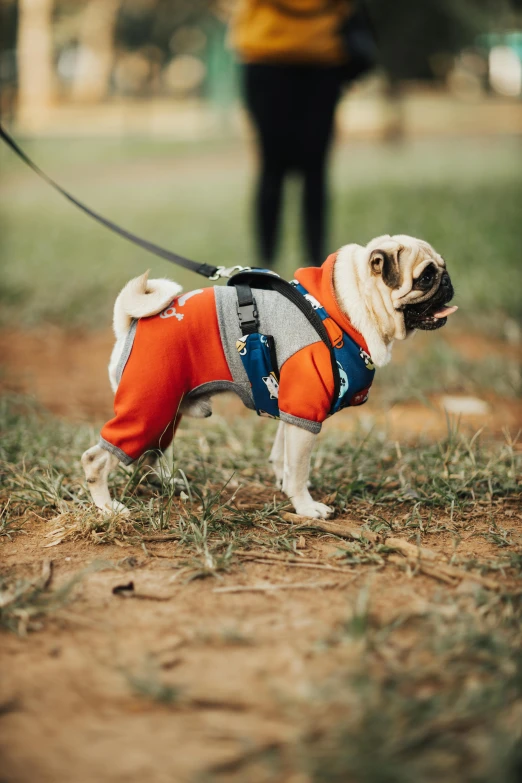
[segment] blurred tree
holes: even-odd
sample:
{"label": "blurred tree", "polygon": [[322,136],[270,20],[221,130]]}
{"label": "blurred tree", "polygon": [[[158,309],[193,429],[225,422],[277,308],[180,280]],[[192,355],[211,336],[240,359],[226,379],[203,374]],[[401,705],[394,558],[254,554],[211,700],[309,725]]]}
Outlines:
{"label": "blurred tree", "polygon": [[109,82],[114,63],[115,49],[115,38],[114,34],[118,12],[121,5],[121,0],[89,0],[80,12],[78,19],[78,49],[71,94],[74,100],[95,102],[103,99],[108,91]]}
{"label": "blurred tree", "polygon": [[365,0],[377,33],[381,64],[392,80],[411,79],[429,80],[438,75],[433,66],[440,54],[453,55],[474,42],[477,35],[505,22],[510,10],[510,0],[425,0],[421,3],[417,0]]}
{"label": "blurred tree", "polygon": [[[233,57],[226,44],[226,25],[237,0],[0,0],[2,19],[0,38],[4,55],[0,51],[0,80],[3,86],[2,107],[13,104],[18,69],[20,113],[40,114],[53,100],[56,87],[62,96],[70,95],[78,101],[100,101],[112,91],[128,95],[175,94],[205,96],[225,110],[238,93]],[[392,96],[399,92],[398,83],[405,79],[429,80],[446,77],[446,70],[452,67],[455,54],[474,42],[478,34],[516,24],[516,9],[522,8],[521,0],[363,0],[369,10],[377,32],[382,67],[388,77]]]}
{"label": "blurred tree", "polygon": [[0,0],[0,118],[10,120],[14,117],[16,94],[16,61],[15,46],[17,23],[17,6],[13,0]]}
{"label": "blurred tree", "polygon": [[18,8],[17,55],[18,79],[18,113],[28,123],[37,122],[44,115],[51,104],[54,96],[54,74],[52,28],[52,19],[54,0],[19,0]]}

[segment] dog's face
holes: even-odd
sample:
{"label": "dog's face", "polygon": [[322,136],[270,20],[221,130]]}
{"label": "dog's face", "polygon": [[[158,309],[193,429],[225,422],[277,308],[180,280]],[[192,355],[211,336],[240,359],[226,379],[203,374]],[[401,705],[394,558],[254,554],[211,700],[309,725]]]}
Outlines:
{"label": "dog's face", "polygon": [[[380,237],[371,241],[366,249],[368,254],[369,278],[370,285],[376,286],[387,316],[391,316],[394,322],[396,339],[403,339],[415,330],[435,330],[447,323],[447,317],[458,308],[448,306],[454,295],[453,287],[443,258],[426,242],[404,235]],[[379,316],[378,307],[375,315]]]}
{"label": "dog's face", "polygon": [[444,325],[449,315],[458,308],[447,306],[455,293],[444,260],[427,242],[405,235],[386,235],[374,239],[365,247],[355,244],[346,245],[337,253],[334,270],[334,288],[338,302],[356,329],[362,333],[366,340],[374,363],[378,366],[384,366],[391,359],[391,350],[394,340],[403,340],[418,330],[434,330]]}

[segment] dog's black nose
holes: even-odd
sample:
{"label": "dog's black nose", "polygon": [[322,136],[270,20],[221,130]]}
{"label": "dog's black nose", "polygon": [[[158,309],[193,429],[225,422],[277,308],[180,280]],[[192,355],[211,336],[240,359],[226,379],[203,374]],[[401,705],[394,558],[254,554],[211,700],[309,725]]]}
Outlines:
{"label": "dog's black nose", "polygon": [[449,275],[447,272],[443,272],[439,289],[439,294],[446,304],[452,299],[454,295],[454,291],[452,283]]}

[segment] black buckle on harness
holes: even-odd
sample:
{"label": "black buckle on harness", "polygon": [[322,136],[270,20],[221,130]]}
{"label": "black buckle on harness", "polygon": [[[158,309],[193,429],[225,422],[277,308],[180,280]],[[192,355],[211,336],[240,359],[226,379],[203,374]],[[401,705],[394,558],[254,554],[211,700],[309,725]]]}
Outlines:
{"label": "black buckle on harness", "polygon": [[[238,305],[255,303],[252,295],[251,284],[257,289],[276,291],[294,304],[303,314],[311,324],[329,351],[334,381],[333,401],[337,400],[341,384],[339,370],[331,341],[325,326],[307,299],[299,293],[293,285],[283,280],[277,275],[267,270],[250,269],[249,271],[239,272],[230,278],[227,284],[236,287],[238,301]],[[252,333],[259,330],[254,327],[245,333]],[[253,312],[251,316],[256,317],[257,313]],[[273,367],[277,367],[276,362]]]}
{"label": "black buckle on harness", "polygon": [[255,300],[252,304],[242,305],[238,305],[238,315],[241,328],[243,334],[246,334],[257,331],[258,325],[257,317],[258,313],[256,309]]}
{"label": "black buckle on harness", "polygon": [[259,328],[258,313],[256,303],[249,285],[245,284],[239,284],[235,286],[236,288],[238,303],[237,310],[239,321],[241,331],[243,335],[257,332]]}

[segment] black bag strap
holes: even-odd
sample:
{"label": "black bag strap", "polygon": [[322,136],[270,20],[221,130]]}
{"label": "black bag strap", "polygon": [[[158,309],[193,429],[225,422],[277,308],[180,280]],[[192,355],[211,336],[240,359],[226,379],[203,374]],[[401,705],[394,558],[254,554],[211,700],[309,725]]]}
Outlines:
{"label": "black bag strap", "polygon": [[[302,312],[313,327],[329,351],[334,381],[334,401],[339,396],[340,386],[340,375],[332,343],[323,322],[317,314],[308,300],[297,291],[293,285],[274,274],[261,270],[254,269],[236,273],[226,284],[241,289],[246,285],[254,289],[273,290],[284,296],[289,300]],[[256,327],[253,331],[257,331],[258,323],[256,319]]]}
{"label": "black bag strap", "polygon": [[275,340],[272,335],[266,335],[270,357],[271,362],[272,370],[276,377],[279,383],[280,375],[276,350]]}

